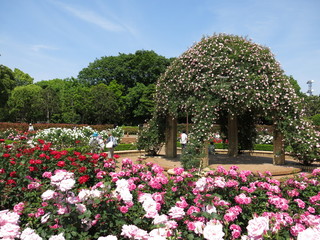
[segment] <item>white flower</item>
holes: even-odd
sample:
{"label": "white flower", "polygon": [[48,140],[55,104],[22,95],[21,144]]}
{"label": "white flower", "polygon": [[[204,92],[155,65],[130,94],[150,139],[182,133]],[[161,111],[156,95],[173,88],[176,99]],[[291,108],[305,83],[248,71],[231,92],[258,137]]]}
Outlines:
{"label": "white flower", "polygon": [[54,235],[49,238],[49,240],[65,240],[64,235],[63,237],[63,233],[58,234],[60,235]]}
{"label": "white flower", "polygon": [[43,193],[42,193],[41,197],[43,201],[49,200],[53,198],[54,198],[55,193],[56,192],[52,190],[48,190],[46,191]]}

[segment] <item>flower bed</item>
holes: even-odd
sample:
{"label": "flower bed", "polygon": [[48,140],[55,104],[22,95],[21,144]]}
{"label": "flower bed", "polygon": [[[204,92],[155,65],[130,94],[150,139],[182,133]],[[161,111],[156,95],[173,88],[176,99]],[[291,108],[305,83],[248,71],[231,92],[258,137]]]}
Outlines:
{"label": "flower bed", "polygon": [[53,145],[40,140],[36,146],[30,147],[25,139],[6,144],[5,139],[0,139],[0,239],[97,239],[101,240],[112,239],[316,239],[320,233],[320,190],[320,169],[313,170],[311,179],[300,173],[299,177],[282,182],[272,179],[268,173],[264,176],[255,177],[250,171],[237,171],[236,165],[228,169],[221,168],[201,174],[194,169],[187,171],[181,168],[174,169],[175,175],[168,178],[162,167],[151,163],[135,164],[128,158],[123,160],[121,169],[116,169],[116,159],[108,159],[105,153],[90,153],[65,150],[61,151],[55,150]]}

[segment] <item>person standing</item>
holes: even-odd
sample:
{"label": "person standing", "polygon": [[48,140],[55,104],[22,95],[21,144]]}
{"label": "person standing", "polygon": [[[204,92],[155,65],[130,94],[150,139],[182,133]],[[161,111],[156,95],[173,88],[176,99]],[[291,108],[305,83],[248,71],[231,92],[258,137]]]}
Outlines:
{"label": "person standing", "polygon": [[180,136],[180,140],[182,151],[185,149],[188,139],[188,137],[185,131],[183,131]]}
{"label": "person standing", "polygon": [[94,132],[91,136],[90,140],[89,141],[89,145],[91,148],[91,153],[97,153],[100,149],[100,143],[99,134],[96,132]]}
{"label": "person standing", "polygon": [[118,146],[117,145],[117,141],[115,137],[113,136],[111,132],[109,132],[108,136],[109,134],[109,136],[107,140],[106,141],[106,148],[108,148],[109,149],[108,154],[108,158],[113,158],[114,152],[114,147]]}
{"label": "person standing", "polygon": [[33,127],[32,123],[30,123],[28,129],[29,133],[30,131],[34,131],[34,127]]}

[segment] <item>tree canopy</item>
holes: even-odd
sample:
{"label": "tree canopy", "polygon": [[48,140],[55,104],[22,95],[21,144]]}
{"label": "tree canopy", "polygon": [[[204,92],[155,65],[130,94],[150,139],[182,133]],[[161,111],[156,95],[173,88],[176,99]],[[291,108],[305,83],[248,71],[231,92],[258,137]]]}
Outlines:
{"label": "tree canopy", "polygon": [[87,68],[82,69],[79,73],[78,78],[80,82],[90,85],[95,85],[101,83],[108,85],[114,80],[125,87],[125,91],[139,83],[148,85],[156,82],[161,73],[163,73],[170,64],[171,60],[157,54],[153,51],[139,50],[132,54],[127,54],[121,53],[117,56],[108,56],[102,57],[89,64]]}

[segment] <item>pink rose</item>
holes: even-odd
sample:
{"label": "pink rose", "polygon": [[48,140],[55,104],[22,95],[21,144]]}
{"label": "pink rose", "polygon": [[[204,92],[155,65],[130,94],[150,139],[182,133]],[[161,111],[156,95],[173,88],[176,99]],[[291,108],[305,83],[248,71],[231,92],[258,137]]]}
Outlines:
{"label": "pink rose", "polygon": [[171,209],[169,211],[169,216],[174,219],[180,219],[184,217],[185,213],[183,208],[178,207],[174,206],[175,207],[171,207]]}

